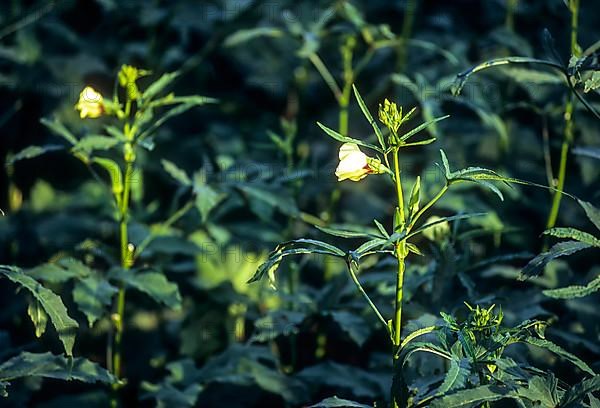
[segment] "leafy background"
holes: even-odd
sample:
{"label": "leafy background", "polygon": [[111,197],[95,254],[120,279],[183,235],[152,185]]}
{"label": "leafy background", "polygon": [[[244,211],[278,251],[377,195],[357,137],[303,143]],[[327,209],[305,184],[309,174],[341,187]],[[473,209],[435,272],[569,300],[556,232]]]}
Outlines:
{"label": "leafy background", "polygon": [[[283,263],[274,292],[267,283],[245,284],[274,245],[298,237],[323,238],[312,221],[350,225],[371,225],[374,218],[390,223],[394,208],[385,185],[375,178],[359,183],[336,183],[337,145],[316,126],[316,121],[335,127],[340,108],[310,58],[317,53],[338,82],[342,83],[342,46],[350,36],[356,40],[355,62],[368,52],[364,32],[401,34],[410,2],[366,1],[136,1],[9,1],[3,2],[0,17],[0,105],[1,157],[8,161],[28,145],[62,145],[39,119],[58,118],[77,136],[99,132],[99,120],[80,120],[73,107],[83,86],[91,85],[109,96],[118,67],[125,63],[152,70],[146,85],[166,71],[182,71],[173,88],[178,95],[199,94],[219,99],[218,104],[196,108],[160,128],[154,149],[143,153],[133,192],[133,236],[141,237],[180,207],[189,194],[180,174],[162,163],[168,159],[195,181],[204,200],[170,228],[162,229],[141,260],[158,281],[128,293],[125,340],[125,406],[220,406],[225,399],[229,407],[310,405],[332,395],[369,403],[387,398],[391,366],[385,335],[346,276],[343,264],[313,255]],[[460,96],[452,96],[451,87],[456,74],[486,59],[511,55],[545,58],[552,53],[569,60],[569,12],[563,1],[518,1],[513,23],[507,23],[507,1],[418,1],[405,58],[398,46],[376,50],[355,81],[372,110],[386,97],[406,107],[418,106],[418,120],[449,113],[451,117],[430,131],[439,141],[418,151],[405,150],[401,165],[410,180],[421,174],[431,196],[442,177],[437,167],[423,164],[437,162],[442,147],[457,169],[473,162],[511,176],[547,185],[544,139],[556,166],[563,130],[563,106],[568,91],[556,72],[529,66],[505,66],[474,77]],[[523,282],[516,280],[523,265],[541,251],[548,238],[541,237],[552,200],[548,191],[519,186],[504,190],[504,203],[492,193],[466,187],[450,193],[438,208],[438,215],[486,211],[486,216],[457,224],[451,243],[422,241],[425,257],[414,257],[407,271],[407,329],[439,322],[439,311],[465,315],[463,302],[501,305],[508,325],[535,318],[551,322],[546,336],[599,370],[598,294],[564,301],[546,297],[541,290],[588,282],[599,274],[597,249],[550,263],[542,276]],[[41,264],[62,265],[64,273],[105,274],[118,240],[109,200],[81,162],[60,150],[6,166],[0,172],[0,206],[7,215],[0,218],[0,264],[20,266],[62,297],[70,315],[80,323],[73,353],[103,365],[109,321],[107,310],[113,288],[91,278],[96,303],[82,307],[82,283],[44,277],[47,271],[31,269]],[[0,337],[2,362],[22,352],[63,352],[59,338],[47,333],[37,340],[28,311],[30,296],[5,279],[1,281]],[[106,386],[29,377],[11,384],[5,406],[106,406],[109,393]],[[598,121],[580,104],[576,104],[576,148],[568,164],[567,192],[599,206]],[[385,313],[391,316],[395,265],[376,260],[362,268],[361,278]],[[518,345],[510,357],[552,371],[569,385],[581,377],[581,371],[545,351]],[[579,41],[584,49],[596,42],[599,15],[593,2],[581,2]],[[558,224],[595,233],[579,204],[564,198]],[[371,130],[354,101],[349,102],[349,136],[366,139]],[[445,372],[439,362],[422,357],[410,363],[417,378],[433,378]],[[542,38],[547,28],[555,40],[553,51]],[[337,246],[351,250],[356,242],[340,239]]]}

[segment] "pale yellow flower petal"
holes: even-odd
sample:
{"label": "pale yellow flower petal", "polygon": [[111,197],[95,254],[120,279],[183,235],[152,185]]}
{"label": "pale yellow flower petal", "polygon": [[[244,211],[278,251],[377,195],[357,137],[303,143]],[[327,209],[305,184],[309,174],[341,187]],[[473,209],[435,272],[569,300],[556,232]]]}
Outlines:
{"label": "pale yellow flower petal", "polygon": [[83,118],[89,117],[90,118],[96,118],[102,115],[104,112],[103,98],[101,94],[88,85],[80,94],[79,100],[75,108],[80,111],[80,117]]}

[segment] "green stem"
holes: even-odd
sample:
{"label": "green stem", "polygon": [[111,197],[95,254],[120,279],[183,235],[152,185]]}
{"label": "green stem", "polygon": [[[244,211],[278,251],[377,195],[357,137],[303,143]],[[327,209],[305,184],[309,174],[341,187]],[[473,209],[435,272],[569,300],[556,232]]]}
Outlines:
{"label": "green stem", "polygon": [[407,0],[407,4],[404,16],[401,38],[400,46],[398,50],[398,55],[397,70],[400,74],[404,71],[408,54],[408,42],[411,36],[414,23],[417,6],[417,0]]}
{"label": "green stem", "polygon": [[505,24],[506,29],[512,32],[514,31],[514,14],[518,4],[518,0],[508,0],[507,5]]}
{"label": "green stem", "polygon": [[[553,196],[552,205],[546,225],[547,230],[555,226],[558,216],[564,188],[566,176],[566,170],[569,151],[574,139],[574,125],[573,121],[574,107],[574,97],[572,91],[568,96],[564,114],[565,124],[564,136],[561,149],[561,153],[558,176],[556,187],[560,192],[554,192]],[[571,56],[578,53],[577,35],[578,27],[579,0],[570,0],[571,18]]]}
{"label": "green stem", "polygon": [[[128,241],[128,231],[129,201],[131,188],[133,168],[133,162],[127,161],[125,168],[124,185],[122,196],[120,212],[120,236],[121,258],[121,267],[126,270],[130,268],[132,259],[133,252]],[[125,286],[121,283],[118,294],[115,311],[113,318],[115,328],[115,332],[113,349],[114,353],[112,363],[113,373],[117,378],[121,378],[122,374],[122,344],[125,303]],[[119,388],[118,384],[113,386],[114,391]]]}
{"label": "green stem", "polygon": [[365,299],[380,321],[389,333],[388,324],[386,320],[382,315],[377,307],[368,295],[364,289],[359,281],[352,265],[348,263],[347,268],[352,280],[356,286],[359,291]]}
{"label": "green stem", "polygon": [[[395,309],[394,314],[392,336],[393,334],[392,343],[393,343],[392,352],[394,372],[391,391],[391,400],[395,408],[399,408],[399,403],[397,397],[403,383],[401,375],[401,367],[398,366],[400,354],[399,350],[401,343],[402,313],[403,299],[403,293],[405,266],[405,261],[407,253],[406,246],[406,237],[400,241],[396,243],[395,254],[398,261],[398,266],[396,284]],[[401,229],[405,229],[405,217],[403,193],[403,189],[401,181],[399,163],[399,148],[393,149],[394,171],[394,179],[396,187],[398,204],[397,210],[398,214],[398,222]],[[399,226],[394,225],[395,229]]]}
{"label": "green stem", "polygon": [[394,157],[394,178],[396,186],[398,206],[397,208],[400,217],[399,221],[402,226],[405,221],[404,203],[403,194],[403,190],[401,180],[399,164],[399,150],[400,149],[396,148],[393,153]]}
{"label": "green stem", "polygon": [[338,101],[340,109],[339,116],[339,133],[346,136],[348,133],[348,108],[350,100],[352,85],[354,81],[354,73],[352,65],[353,57],[353,49],[356,43],[355,37],[349,37],[348,39],[342,48],[343,74],[343,89],[340,97]]}
{"label": "green stem", "polygon": [[432,200],[419,210],[416,215],[415,215],[411,221],[410,225],[408,226],[407,231],[408,232],[413,228],[415,224],[421,216],[433,206],[443,195],[447,192],[449,187],[446,183],[441,190],[437,193],[435,197],[432,198]]}
{"label": "green stem", "polygon": [[312,53],[309,57],[310,60],[331,90],[338,103],[342,96],[342,92],[339,87],[333,76],[329,70],[321,59],[316,53]]}
{"label": "green stem", "polygon": [[395,310],[394,317],[394,332],[393,330],[394,339],[393,343],[394,347],[394,358],[396,358],[397,351],[401,344],[401,335],[402,313],[403,288],[405,268],[406,248],[406,241],[402,240],[396,246],[396,255],[398,262],[398,267],[396,285]]}

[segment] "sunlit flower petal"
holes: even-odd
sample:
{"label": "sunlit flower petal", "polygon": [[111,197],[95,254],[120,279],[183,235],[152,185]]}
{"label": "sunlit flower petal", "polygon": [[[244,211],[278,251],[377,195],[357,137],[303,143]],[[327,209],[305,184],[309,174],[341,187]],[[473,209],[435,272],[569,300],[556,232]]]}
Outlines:
{"label": "sunlit flower petal", "polygon": [[87,85],[80,94],[79,100],[75,108],[80,111],[80,117],[83,118],[89,117],[90,118],[96,118],[100,116],[104,113],[104,106],[103,99],[102,95],[93,88]]}
{"label": "sunlit flower petal", "polygon": [[340,147],[339,156],[340,162],[335,172],[336,176],[338,177],[338,181],[342,181],[348,179],[352,181],[359,181],[368,175],[371,171],[368,165],[368,158],[359,148],[356,144],[346,143]]}

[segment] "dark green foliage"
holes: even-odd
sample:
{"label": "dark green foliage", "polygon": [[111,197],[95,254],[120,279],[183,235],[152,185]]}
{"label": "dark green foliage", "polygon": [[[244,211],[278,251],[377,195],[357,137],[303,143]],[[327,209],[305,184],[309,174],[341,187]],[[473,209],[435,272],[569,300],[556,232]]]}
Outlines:
{"label": "dark green foliage", "polygon": [[[584,0],[447,2],[367,0],[265,1],[128,0],[0,2],[0,300],[0,406],[70,407],[143,406],[176,407],[389,407],[394,374],[394,395],[413,407],[600,408],[600,311],[600,166],[598,4]],[[334,174],[340,145],[350,142],[385,167],[380,178],[371,173],[365,180],[337,182]],[[400,347],[393,351],[397,243],[405,240],[407,254]],[[384,158],[398,147],[406,210],[403,224],[392,193],[383,180],[395,170]],[[104,96],[101,116],[81,118],[75,107],[86,85]],[[122,328],[121,378],[116,378],[112,348]],[[561,197],[555,223],[547,223],[557,197]],[[421,210],[443,189],[443,196],[425,213]],[[118,313],[120,293],[124,294],[124,313]],[[128,228],[123,246],[121,224]]]}

